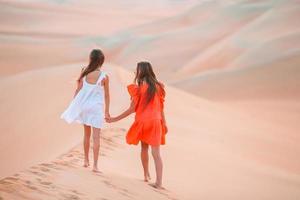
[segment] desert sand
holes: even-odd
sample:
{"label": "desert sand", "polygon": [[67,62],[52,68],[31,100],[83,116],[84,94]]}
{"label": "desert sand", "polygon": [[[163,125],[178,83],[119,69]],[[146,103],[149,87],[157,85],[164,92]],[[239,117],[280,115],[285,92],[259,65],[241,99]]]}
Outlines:
{"label": "desert sand", "polygon": [[[51,199],[179,199],[195,200],[202,199],[296,200],[300,199],[300,149],[299,145],[300,93],[300,56],[299,21],[300,5],[298,1],[278,1],[272,0],[254,1],[189,1],[190,5],[180,3],[174,5],[167,1],[156,5],[156,12],[143,14],[150,5],[133,2],[124,5],[118,1],[102,4],[92,0],[90,4],[83,4],[76,1],[72,3],[53,3],[31,0],[27,2],[15,1],[1,1],[1,19],[10,18],[12,23],[1,23],[0,45],[3,50],[0,54],[0,109],[1,113],[0,158],[0,199],[28,199],[32,200]],[[70,102],[75,88],[75,82],[82,66],[86,65],[89,51],[93,47],[102,48],[108,58],[102,69],[109,73],[111,84],[111,114],[115,115],[127,108],[130,101],[125,86],[132,82],[136,62],[142,59],[150,60],[159,78],[166,86],[166,113],[169,129],[166,146],[162,146],[162,156],[164,160],[164,190],[153,189],[142,181],[142,172],[139,157],[139,147],[125,144],[125,134],[134,116],[114,124],[106,124],[101,136],[100,174],[95,174],[90,169],[83,168],[82,128],[79,124],[68,125],[58,117]],[[86,27],[97,24],[96,15],[107,29],[98,28],[91,30]],[[128,15],[123,10],[133,5],[137,5]],[[150,166],[152,180],[156,179],[152,162]],[[105,12],[98,13],[96,8],[101,5],[105,8]],[[78,19],[76,25],[70,23],[71,19]],[[27,25],[28,20],[33,20],[32,26]],[[104,19],[112,17],[109,23]]]}

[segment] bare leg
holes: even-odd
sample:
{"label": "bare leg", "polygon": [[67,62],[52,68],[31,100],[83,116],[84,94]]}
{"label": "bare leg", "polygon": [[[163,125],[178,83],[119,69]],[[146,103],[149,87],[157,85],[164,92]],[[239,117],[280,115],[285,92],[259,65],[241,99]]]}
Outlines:
{"label": "bare leg", "polygon": [[149,163],[148,165],[149,161],[148,150],[149,145],[145,143],[141,142],[141,159],[144,172],[144,181],[147,182],[152,178],[150,178],[149,167]]}
{"label": "bare leg", "polygon": [[98,167],[98,158],[99,154],[100,142],[100,133],[101,129],[97,128],[94,128],[93,126],[93,146],[94,160],[93,171],[95,172],[99,172]]}
{"label": "bare leg", "polygon": [[87,167],[89,166],[89,154],[90,144],[91,128],[90,126],[84,125],[84,140],[83,144],[84,148],[84,165],[82,166]]}
{"label": "bare leg", "polygon": [[156,181],[154,185],[151,186],[154,186],[155,188],[162,189],[162,179],[163,165],[162,160],[160,154],[160,146],[153,146],[151,147],[152,151],[152,155],[154,159],[156,172]]}

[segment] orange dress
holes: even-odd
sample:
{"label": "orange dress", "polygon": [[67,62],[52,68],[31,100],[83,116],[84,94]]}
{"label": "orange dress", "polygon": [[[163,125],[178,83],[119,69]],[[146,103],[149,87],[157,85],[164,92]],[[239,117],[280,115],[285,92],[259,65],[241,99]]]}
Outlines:
{"label": "orange dress", "polygon": [[164,108],[164,103],[165,93],[164,89],[157,86],[157,91],[152,100],[146,105],[147,92],[148,84],[143,84],[140,86],[133,84],[127,86],[128,91],[131,97],[135,104],[135,120],[128,132],[126,138],[127,144],[133,144],[137,145],[141,141],[148,144],[152,146],[157,146],[165,144],[165,137],[166,133],[165,126],[162,119],[162,112]]}

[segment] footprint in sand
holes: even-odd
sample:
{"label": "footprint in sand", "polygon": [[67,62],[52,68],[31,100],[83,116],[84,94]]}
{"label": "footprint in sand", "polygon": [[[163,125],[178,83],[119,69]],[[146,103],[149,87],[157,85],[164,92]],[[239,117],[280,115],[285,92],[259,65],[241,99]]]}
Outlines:
{"label": "footprint in sand", "polygon": [[18,178],[12,177],[8,177],[4,179],[4,180],[12,182],[16,182],[20,179]]}
{"label": "footprint in sand", "polygon": [[160,189],[152,188],[154,191],[164,196],[168,199],[173,200],[180,200],[178,198],[174,197],[174,196],[171,192],[166,189],[158,190]]}
{"label": "footprint in sand", "polygon": [[77,195],[84,195],[76,190],[70,190],[71,192]]}
{"label": "footprint in sand", "polygon": [[69,162],[62,160],[57,160],[59,161],[54,161],[55,164],[63,167],[73,168],[77,168]]}
{"label": "footprint in sand", "polygon": [[20,185],[22,180],[18,178],[14,177],[7,177],[7,178],[0,180],[0,191],[2,191],[8,193],[14,192],[15,190],[14,186],[16,185]]}
{"label": "footprint in sand", "polygon": [[44,172],[49,172],[52,171],[48,168],[44,167],[40,167],[39,169]]}
{"label": "footprint in sand", "polygon": [[[22,180],[24,183],[22,185],[27,188],[31,190],[38,191],[38,188],[34,186],[33,185],[31,181],[27,180]],[[17,186],[16,184],[15,186]]]}
{"label": "footprint in sand", "polygon": [[1,180],[0,183],[0,185],[7,186],[7,185],[11,185],[14,184],[10,182],[5,180]]}
{"label": "footprint in sand", "polygon": [[125,189],[113,184],[108,180],[103,180],[103,183],[107,185],[109,187],[115,190],[119,193],[123,195],[123,196],[130,197],[131,197],[131,193],[126,189]]}
{"label": "footprint in sand", "polygon": [[46,186],[53,184],[51,182],[43,181],[39,182],[43,185],[48,185]]}
{"label": "footprint in sand", "polygon": [[80,197],[76,195],[72,194],[68,194],[62,193],[61,194],[60,196],[64,199],[69,200],[80,200]]}
{"label": "footprint in sand", "polygon": [[38,191],[38,188],[34,186],[30,185],[23,185],[30,189],[36,191]]}
{"label": "footprint in sand", "polygon": [[32,173],[32,174],[37,176],[40,177],[46,177],[46,174],[42,173],[38,171],[28,170],[28,172]]}
{"label": "footprint in sand", "polygon": [[47,169],[61,170],[63,169],[59,167],[57,167],[57,165],[50,163],[43,163],[39,165],[49,168]]}

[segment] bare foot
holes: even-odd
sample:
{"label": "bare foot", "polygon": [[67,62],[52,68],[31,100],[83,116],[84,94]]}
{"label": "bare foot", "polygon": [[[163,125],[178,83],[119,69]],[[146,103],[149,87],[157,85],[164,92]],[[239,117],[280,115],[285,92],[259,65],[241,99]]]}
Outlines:
{"label": "bare foot", "polygon": [[85,160],[84,163],[83,167],[89,167],[90,165],[88,160]]}
{"label": "bare foot", "polygon": [[144,182],[149,182],[151,179],[149,172],[148,175],[144,176]]}
{"label": "bare foot", "polygon": [[97,168],[99,167],[94,166],[92,171],[96,173],[100,173],[99,169]]}
{"label": "bare foot", "polygon": [[151,183],[153,184],[149,184],[150,186],[156,189],[160,190],[164,190],[166,188],[162,187],[163,186],[155,183]]}

